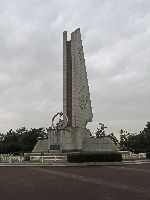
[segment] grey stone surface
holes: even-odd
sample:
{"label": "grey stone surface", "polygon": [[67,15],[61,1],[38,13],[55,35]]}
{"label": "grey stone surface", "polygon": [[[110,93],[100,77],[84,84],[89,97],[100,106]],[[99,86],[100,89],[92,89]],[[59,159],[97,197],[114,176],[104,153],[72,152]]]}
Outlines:
{"label": "grey stone surface", "polygon": [[119,151],[118,147],[113,143],[111,139],[107,137],[97,138],[90,138],[90,131],[87,129],[85,128],[73,127],[72,128],[68,128],[63,130],[57,130],[59,131],[54,130],[50,130],[48,134],[48,139],[43,140],[39,140],[33,151],[34,152],[49,152],[53,153],[54,152],[58,152],[58,150],[51,149],[50,147],[54,145],[59,145],[60,147],[60,152],[78,151],[89,152],[111,151]]}
{"label": "grey stone surface", "polygon": [[41,139],[39,140],[38,141],[34,148],[32,152],[48,152],[48,139],[42,139],[44,140]]}
{"label": "grey stone surface", "polygon": [[[84,55],[81,37],[80,29],[78,29],[71,33],[71,47],[72,67],[72,127],[77,127],[86,128],[87,123],[92,121],[93,116],[89,90],[88,81],[85,63]],[[66,54],[66,53],[67,31],[66,33],[66,30],[63,34],[63,111],[67,116],[67,109],[66,111],[67,105],[67,98],[66,93],[67,95],[67,91],[66,83],[67,85],[66,76],[67,71]]]}
{"label": "grey stone surface", "polygon": [[82,151],[92,152],[96,151],[94,152],[101,151],[119,151],[118,147],[116,146],[110,138],[106,137],[101,137],[103,138],[84,138],[82,144]]}
{"label": "grey stone surface", "polygon": [[89,138],[90,136],[90,131],[88,129],[76,127],[70,127],[63,130],[57,130],[59,131],[54,130],[50,130],[48,136],[48,140],[49,152],[51,151],[50,146],[51,145],[60,145],[60,151],[78,151],[82,150],[82,142],[84,138]]}

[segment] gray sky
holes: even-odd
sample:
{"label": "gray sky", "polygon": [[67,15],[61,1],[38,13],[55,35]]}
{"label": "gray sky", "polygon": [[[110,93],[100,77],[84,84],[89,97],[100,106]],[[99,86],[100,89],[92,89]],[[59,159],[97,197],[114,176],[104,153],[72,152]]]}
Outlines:
{"label": "gray sky", "polygon": [[121,128],[133,132],[138,132],[143,129],[147,121],[150,120],[150,14],[150,0],[100,0],[36,0],[0,0],[0,132],[4,132],[24,126],[28,128],[48,127],[51,123],[51,119],[54,114],[62,110],[62,31],[67,30],[69,34],[80,26],[82,37],[90,88],[94,118],[92,123],[87,126],[94,132],[99,122],[104,122],[108,127],[108,132],[118,133]]}

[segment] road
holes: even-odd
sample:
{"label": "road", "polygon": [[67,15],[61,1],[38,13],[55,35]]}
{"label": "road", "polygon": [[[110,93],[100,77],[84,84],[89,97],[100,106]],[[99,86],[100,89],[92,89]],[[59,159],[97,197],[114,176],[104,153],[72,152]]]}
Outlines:
{"label": "road", "polygon": [[16,167],[0,167],[0,199],[3,200],[66,200],[131,200],[150,200],[150,164],[142,164],[138,165],[109,166],[97,166],[75,167]]}

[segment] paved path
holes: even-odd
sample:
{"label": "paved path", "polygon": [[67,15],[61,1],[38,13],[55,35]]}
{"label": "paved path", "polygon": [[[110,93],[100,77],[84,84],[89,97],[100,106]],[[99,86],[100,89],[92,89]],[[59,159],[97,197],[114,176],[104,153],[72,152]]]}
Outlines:
{"label": "paved path", "polygon": [[10,200],[8,199],[24,200],[89,200],[150,200],[150,164],[144,164],[140,165],[134,165],[112,166],[97,166],[75,167],[19,167],[0,167],[0,200]]}

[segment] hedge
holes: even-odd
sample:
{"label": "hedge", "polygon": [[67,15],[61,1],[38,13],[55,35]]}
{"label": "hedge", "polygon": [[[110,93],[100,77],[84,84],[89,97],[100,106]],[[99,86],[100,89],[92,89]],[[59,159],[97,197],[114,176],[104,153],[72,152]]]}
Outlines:
{"label": "hedge", "polygon": [[146,158],[149,159],[150,159],[150,152],[147,152],[146,154]]}
{"label": "hedge", "polygon": [[132,151],[132,152],[137,153],[145,153],[150,152],[150,149],[135,149],[133,150]]}
{"label": "hedge", "polygon": [[75,163],[92,162],[113,162],[122,161],[122,157],[121,153],[117,152],[90,152],[86,153],[82,152],[83,153],[72,153],[67,155],[67,161],[70,162]]}

